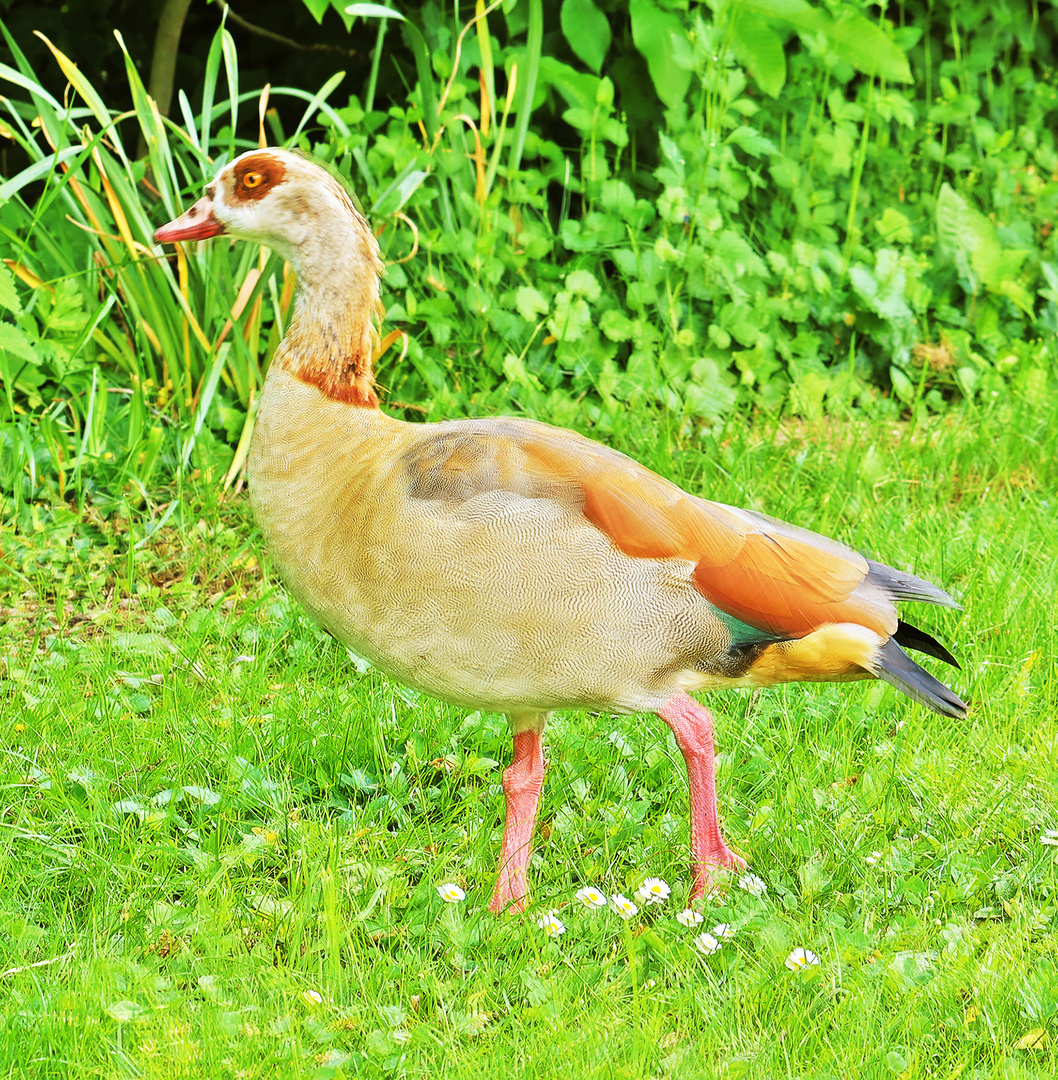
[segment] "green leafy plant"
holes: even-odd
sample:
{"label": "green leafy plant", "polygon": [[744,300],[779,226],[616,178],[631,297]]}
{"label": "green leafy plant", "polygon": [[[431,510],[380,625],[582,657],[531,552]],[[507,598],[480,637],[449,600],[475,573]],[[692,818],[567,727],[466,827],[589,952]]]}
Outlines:
{"label": "green leafy plant", "polygon": [[[267,359],[279,338],[278,322],[291,296],[291,287],[260,253],[248,249],[231,256],[219,245],[166,257],[150,240],[158,219],[180,213],[187,184],[196,189],[212,172],[211,153],[232,153],[239,105],[259,95],[237,93],[237,63],[230,37],[221,29],[211,50],[203,114],[196,119],[181,94],[184,128],[162,120],[144,90],[130,58],[125,65],[137,110],[131,117],[113,115],[68,57],[47,43],[83,106],[63,107],[41,88],[13,39],[6,38],[20,68],[0,70],[0,75],[29,94],[30,105],[7,101],[10,134],[33,163],[3,184],[2,234],[9,258],[0,278],[0,308],[4,310],[2,367],[9,425],[3,434],[14,455],[6,461],[6,480],[16,499],[34,499],[45,489],[62,497],[71,462],[79,473],[116,473],[117,490],[130,483],[141,500],[163,448],[181,464],[192,462],[194,450],[235,442],[245,449],[247,417]],[[207,448],[195,462],[216,471],[239,467],[239,456]],[[272,93],[307,99],[305,121],[325,107],[326,87],[316,96],[276,88]],[[132,125],[131,139],[143,135],[149,151],[146,160],[133,161],[124,144]],[[222,74],[231,98],[212,104]],[[227,116],[231,124],[214,131],[215,120]],[[18,416],[41,418],[27,429]],[[50,433],[42,447],[33,430]],[[39,115],[38,131],[28,122]]]}
{"label": "green leafy plant", "polygon": [[[179,123],[161,120],[126,57],[134,113],[118,118],[66,55],[52,51],[74,92],[67,105],[46,94],[12,37],[7,129],[31,164],[0,186],[0,234],[10,274],[0,281],[4,359],[4,489],[23,501],[85,492],[144,498],[149,480],[189,465],[235,483],[246,451],[260,376],[280,335],[293,282],[253,249],[216,243],[164,255],[150,244],[152,225],[180,210],[222,159],[262,141],[295,142],[350,178],[377,228],[389,270],[384,284],[390,348],[377,365],[392,406],[415,418],[516,409],[608,434],[621,430],[629,407],[656,411],[674,431],[716,424],[744,405],[811,416],[864,408],[892,415],[1049,384],[1058,268],[1051,226],[1058,196],[1058,161],[1050,125],[1057,94],[1044,79],[1010,81],[1006,98],[1025,123],[1000,130],[998,104],[982,90],[986,34],[953,16],[958,40],[977,49],[939,60],[933,27],[871,25],[851,6],[716,4],[711,18],[651,0],[625,7],[602,0],[529,1],[513,9],[478,2],[462,21],[434,10],[353,4],[342,15],[375,36],[368,86],[342,106],[329,103],[338,75],[314,94],[294,87],[269,91],[305,106],[289,137],[260,93],[240,90],[234,44],[222,29],[211,44],[200,110],[178,95]],[[379,71],[391,61],[409,63],[410,89],[402,102],[378,100]],[[127,147],[142,140],[148,157],[134,161]],[[1029,24],[1005,41],[1034,41]],[[854,31],[865,44],[859,51],[841,45]]]}

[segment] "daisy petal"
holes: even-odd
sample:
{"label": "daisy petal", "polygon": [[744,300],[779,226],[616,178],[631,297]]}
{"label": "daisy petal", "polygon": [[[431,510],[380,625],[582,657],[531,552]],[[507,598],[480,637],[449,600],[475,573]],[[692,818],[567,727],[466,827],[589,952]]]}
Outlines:
{"label": "daisy petal", "polygon": [[537,924],[544,932],[547,937],[558,937],[565,933],[566,929],[565,924],[559,919],[556,911],[552,910],[537,920]]}
{"label": "daisy petal", "polygon": [[606,896],[593,886],[586,886],[576,892],[575,898],[589,908],[604,908],[607,904],[607,900]]}
{"label": "daisy petal", "polygon": [[636,892],[636,896],[643,904],[655,905],[663,903],[669,896],[671,891],[669,885],[661,878],[647,878],[639,887]]}
{"label": "daisy petal", "polygon": [[710,955],[718,951],[721,947],[721,943],[714,935],[707,932],[703,932],[694,939],[693,943],[698,950],[704,955]]}
{"label": "daisy petal", "polygon": [[764,881],[756,875],[751,873],[746,873],[739,878],[738,882],[738,886],[752,895],[760,898],[767,891],[767,887]]}
{"label": "daisy petal", "polygon": [[793,950],[785,960],[785,966],[792,971],[802,971],[813,965],[819,965],[820,961],[818,956],[806,948],[798,947]]}

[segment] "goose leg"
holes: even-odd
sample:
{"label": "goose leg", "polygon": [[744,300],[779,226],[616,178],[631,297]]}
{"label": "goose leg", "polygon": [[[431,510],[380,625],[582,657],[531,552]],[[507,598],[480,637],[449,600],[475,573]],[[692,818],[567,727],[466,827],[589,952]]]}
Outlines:
{"label": "goose leg", "polygon": [[509,906],[522,911],[527,893],[526,869],[531,851],[532,837],[544,775],[544,758],[541,738],[547,714],[534,714],[510,719],[514,729],[512,762],[503,774],[502,783],[506,801],[506,813],[497,882],[488,910],[498,914]]}
{"label": "goose leg", "polygon": [[745,869],[747,862],[728,848],[721,833],[716,798],[714,760],[713,719],[709,711],[682,692],[669,701],[657,713],[672,730],[686,763],[689,791],[693,880],[690,899],[700,897],[714,882],[712,871],[717,868]]}

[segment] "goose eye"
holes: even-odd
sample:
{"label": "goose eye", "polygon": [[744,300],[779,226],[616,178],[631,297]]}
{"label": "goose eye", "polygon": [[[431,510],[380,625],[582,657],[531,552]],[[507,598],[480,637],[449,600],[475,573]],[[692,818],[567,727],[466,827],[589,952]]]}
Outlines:
{"label": "goose eye", "polygon": [[247,189],[253,189],[259,187],[264,181],[263,173],[252,171],[244,174],[241,180],[241,185]]}

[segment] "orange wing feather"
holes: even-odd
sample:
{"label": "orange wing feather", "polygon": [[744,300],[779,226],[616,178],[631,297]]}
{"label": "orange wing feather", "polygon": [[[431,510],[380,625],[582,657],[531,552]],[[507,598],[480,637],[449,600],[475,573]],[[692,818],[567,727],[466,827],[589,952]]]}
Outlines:
{"label": "orange wing feather", "polygon": [[874,589],[858,593],[869,573],[868,562],[857,553],[829,539],[770,519],[691,496],[622,454],[567,433],[535,425],[516,432],[513,427],[505,433],[516,436],[532,470],[541,478],[574,480],[583,493],[585,516],[628,556],[647,558],[683,558],[695,564],[692,580],[698,591],[717,607],[753,627],[783,636],[800,637],[829,622],[860,623],[887,637],[896,630],[895,610],[890,603],[879,604]]}
{"label": "orange wing feather", "polygon": [[500,488],[572,503],[621,551],[634,558],[681,558],[693,564],[692,584],[708,601],[743,623],[781,638],[800,638],[829,623],[856,623],[887,637],[897,631],[897,613],[890,594],[867,578],[871,569],[865,558],[836,541],[755,513],[696,498],[622,454],[567,431],[528,421],[472,421],[442,423],[436,434],[416,446],[407,459],[414,493],[422,497],[465,498],[478,491]]}

